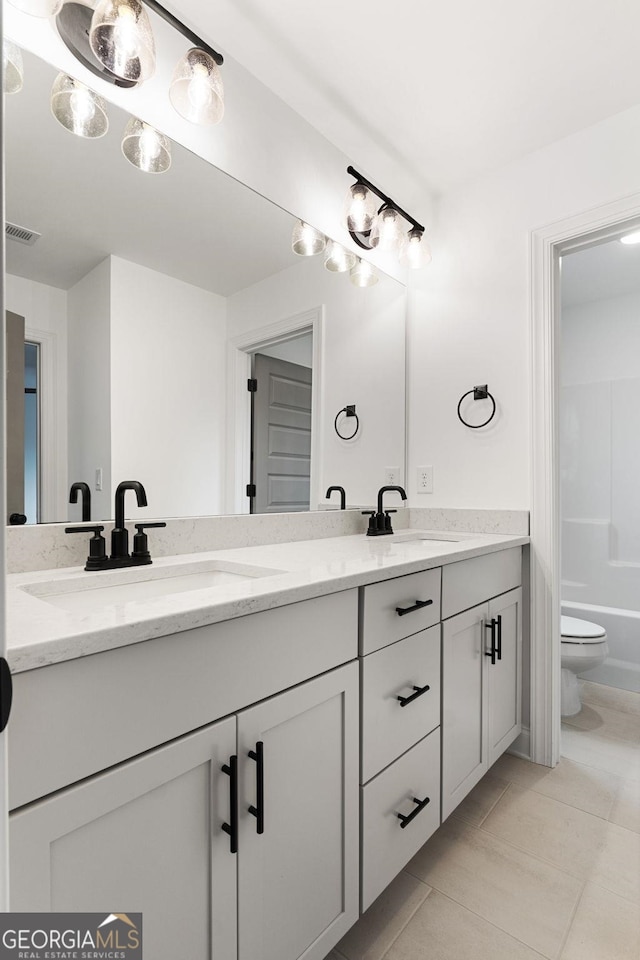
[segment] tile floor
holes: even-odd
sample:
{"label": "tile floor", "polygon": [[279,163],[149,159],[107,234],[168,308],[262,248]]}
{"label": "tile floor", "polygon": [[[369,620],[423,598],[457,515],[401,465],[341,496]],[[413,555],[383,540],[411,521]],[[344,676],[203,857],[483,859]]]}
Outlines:
{"label": "tile floor", "polygon": [[583,710],[563,725],[562,759],[554,771],[505,754],[332,952],[326,960],[590,960],[640,960],[640,694],[583,681]]}

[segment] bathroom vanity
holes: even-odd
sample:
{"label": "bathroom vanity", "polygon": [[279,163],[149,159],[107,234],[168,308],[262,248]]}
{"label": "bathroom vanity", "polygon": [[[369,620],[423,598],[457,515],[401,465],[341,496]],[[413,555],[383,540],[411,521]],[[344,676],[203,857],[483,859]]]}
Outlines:
{"label": "bathroom vanity", "polygon": [[[10,627],[17,640],[9,652],[14,672],[14,709],[9,725],[11,825],[11,906],[13,910],[126,910],[143,912],[145,951],[156,960],[188,955],[217,960],[322,960],[520,732],[522,609],[521,547],[529,538],[470,534],[444,543],[413,530],[372,543],[362,536],[237,549],[161,560],[137,576],[153,580],[150,598],[130,599],[130,571],[93,575],[70,570],[15,575],[9,579]],[[180,578],[206,575],[208,569],[228,574],[219,585],[180,590]]]}

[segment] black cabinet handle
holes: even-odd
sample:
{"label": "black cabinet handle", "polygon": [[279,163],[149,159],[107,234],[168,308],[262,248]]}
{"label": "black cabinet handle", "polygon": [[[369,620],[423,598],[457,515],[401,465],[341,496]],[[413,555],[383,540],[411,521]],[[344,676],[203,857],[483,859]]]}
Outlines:
{"label": "black cabinet handle", "polygon": [[397,700],[399,701],[401,707],[404,707],[415,700],[430,689],[429,684],[421,687],[413,685],[413,689],[415,692],[407,697],[397,696]]}
{"label": "black cabinet handle", "polygon": [[400,826],[402,830],[430,803],[430,798],[426,797],[423,801],[415,797],[411,799],[417,806],[409,815],[405,815],[397,813],[396,815],[401,822]]}
{"label": "black cabinet handle", "polygon": [[0,657],[0,733],[4,730],[8,722],[11,710],[13,691],[11,672],[8,663],[4,657]]}
{"label": "black cabinet handle", "polygon": [[398,607],[395,608],[396,612],[399,616],[403,616],[409,613],[416,611],[433,603],[432,599],[424,601],[417,600],[414,605],[406,608]]}
{"label": "black cabinet handle", "polygon": [[490,630],[491,632],[491,646],[490,651],[485,651],[485,656],[491,657],[491,664],[495,666],[496,660],[496,628],[497,622],[493,617],[490,622],[485,624],[485,629]]}
{"label": "black cabinet handle", "polygon": [[248,756],[256,762],[256,806],[250,805],[247,811],[254,816],[257,821],[256,830],[257,834],[264,834],[264,763],[263,742],[259,740],[256,744],[256,749],[249,751]]}
{"label": "black cabinet handle", "polygon": [[231,755],[228,766],[227,763],[221,767],[222,771],[230,777],[230,823],[222,823],[222,830],[230,836],[230,853],[235,854],[238,852],[238,780],[237,755]]}
{"label": "black cabinet handle", "polygon": [[497,621],[497,659],[500,660],[502,659],[502,616],[498,614]]}

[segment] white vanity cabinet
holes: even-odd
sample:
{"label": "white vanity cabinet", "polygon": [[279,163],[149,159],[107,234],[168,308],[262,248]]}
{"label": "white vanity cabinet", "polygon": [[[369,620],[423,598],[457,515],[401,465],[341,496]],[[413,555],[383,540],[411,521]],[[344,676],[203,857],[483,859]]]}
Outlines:
{"label": "white vanity cabinet", "polygon": [[[152,729],[165,729],[156,713],[163,707],[166,660],[177,649],[181,654],[180,689],[173,676],[174,699],[183,705],[170,720],[176,730],[184,715],[206,709],[211,717],[227,704],[225,689],[237,669],[248,681],[233,692],[238,708],[244,695],[260,700],[229,716],[16,809],[10,819],[12,910],[143,912],[144,954],[162,960],[188,955],[204,960],[322,960],[358,917],[358,735],[357,594],[347,592],[204,628],[161,640],[130,647],[54,666],[71,669],[70,682],[81,666],[86,686],[74,691],[87,713],[85,725],[70,725],[68,714],[76,709],[73,686],[59,687],[48,704],[53,730],[70,733],[70,742],[57,744],[59,755],[79,750],[84,771],[91,753],[80,748],[85,738],[95,733],[95,764],[104,764],[103,750],[122,750],[124,733],[136,744]],[[100,685],[145,665],[137,678],[138,704],[114,701],[112,738],[98,692]],[[38,757],[14,757],[17,796],[40,789],[28,766]],[[12,728],[14,749],[29,742],[34,731],[19,729],[25,718],[18,713]],[[271,693],[279,675],[296,685],[261,700],[256,692]],[[16,676],[19,698],[30,689],[29,673]],[[51,761],[44,763],[42,783],[52,783]],[[31,682],[38,684],[52,667],[32,672]],[[304,677],[320,665],[329,668],[311,680]],[[120,709],[129,719],[125,725],[115,716]],[[47,746],[56,741],[43,731]],[[237,852],[231,850],[234,833],[237,837]],[[175,711],[164,701],[165,715]],[[96,710],[91,711],[92,683]]]}
{"label": "white vanity cabinet", "polygon": [[[521,708],[522,592],[520,586],[520,548],[462,562],[443,568],[443,616],[458,608],[471,607],[444,620],[442,630],[442,815],[444,821],[518,735],[521,730]],[[499,594],[478,605],[478,594]]]}

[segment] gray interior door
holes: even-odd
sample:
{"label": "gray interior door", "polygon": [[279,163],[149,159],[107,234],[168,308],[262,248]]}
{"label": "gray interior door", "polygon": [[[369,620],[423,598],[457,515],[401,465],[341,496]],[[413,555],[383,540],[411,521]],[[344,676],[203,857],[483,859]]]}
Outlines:
{"label": "gray interior door", "polygon": [[24,380],[25,319],[7,310],[6,315],[6,350],[7,454],[7,519],[13,513],[24,514],[24,408],[25,384]]}
{"label": "gray interior door", "polygon": [[312,372],[310,368],[257,353],[254,357],[254,378],[257,382],[253,411],[253,481],[256,489],[252,512],[259,513],[309,510],[310,500],[311,405],[312,391]]}

